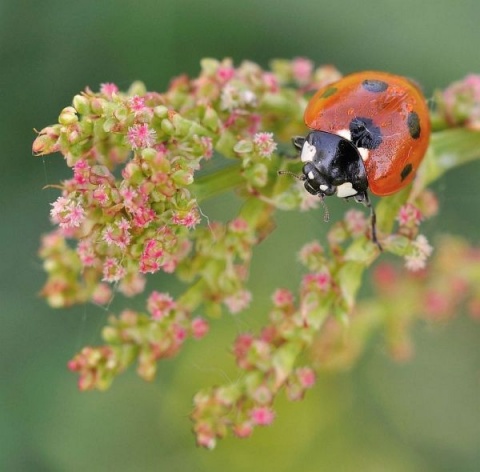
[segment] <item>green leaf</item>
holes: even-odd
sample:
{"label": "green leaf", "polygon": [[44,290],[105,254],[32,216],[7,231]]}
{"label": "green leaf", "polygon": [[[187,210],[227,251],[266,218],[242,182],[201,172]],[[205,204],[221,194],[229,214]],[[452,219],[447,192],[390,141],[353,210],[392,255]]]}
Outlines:
{"label": "green leaf", "polygon": [[455,128],[433,133],[431,137],[431,141],[429,149],[422,164],[417,172],[417,176],[415,180],[413,192],[415,196],[434,181],[444,175],[448,170],[480,158],[480,132],[467,130],[462,128]]}

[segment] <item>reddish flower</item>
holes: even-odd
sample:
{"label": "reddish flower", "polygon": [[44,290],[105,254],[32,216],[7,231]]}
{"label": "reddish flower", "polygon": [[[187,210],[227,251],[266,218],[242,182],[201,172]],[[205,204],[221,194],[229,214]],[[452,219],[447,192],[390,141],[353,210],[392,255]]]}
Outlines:
{"label": "reddish flower", "polygon": [[127,135],[127,139],[133,150],[151,147],[155,144],[156,136],[156,131],[150,128],[145,122],[141,124],[136,124],[129,128]]}
{"label": "reddish flower", "polygon": [[252,409],[251,414],[251,418],[254,424],[261,426],[265,426],[270,425],[273,421],[275,417],[274,411],[270,408],[266,406],[260,406]]}
{"label": "reddish flower", "polygon": [[151,315],[153,319],[159,320],[166,317],[176,308],[176,304],[172,298],[169,294],[153,291],[149,297],[147,303],[147,308]]}
{"label": "reddish flower", "polygon": [[119,89],[118,88],[115,83],[102,83],[100,88],[100,92],[110,98],[113,96],[111,95],[117,94]]}
{"label": "reddish flower", "polygon": [[204,337],[208,332],[209,330],[209,326],[208,322],[204,319],[200,317],[197,317],[192,320],[191,324],[192,334],[195,339],[200,339]]}

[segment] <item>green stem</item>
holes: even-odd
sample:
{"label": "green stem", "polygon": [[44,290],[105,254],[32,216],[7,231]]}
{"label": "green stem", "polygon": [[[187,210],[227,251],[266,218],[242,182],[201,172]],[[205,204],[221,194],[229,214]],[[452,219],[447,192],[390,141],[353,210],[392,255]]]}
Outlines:
{"label": "green stem", "polygon": [[244,181],[241,170],[240,164],[235,164],[205,176],[198,178],[190,187],[198,202],[214,197],[224,192],[232,189],[242,184]]}

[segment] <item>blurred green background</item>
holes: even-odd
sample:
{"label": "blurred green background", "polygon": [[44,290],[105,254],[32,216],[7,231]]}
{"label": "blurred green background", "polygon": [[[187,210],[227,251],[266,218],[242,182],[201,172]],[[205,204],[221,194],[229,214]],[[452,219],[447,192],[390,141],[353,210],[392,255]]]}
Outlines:
{"label": "blurred green background", "polygon": [[[108,313],[93,305],[53,311],[37,295],[45,278],[36,253],[40,234],[49,230],[49,203],[56,198],[56,191],[41,188],[68,175],[61,157],[32,158],[31,149],[34,131],[56,121],[59,112],[86,84],[96,90],[101,82],[114,82],[124,89],[135,79],[144,80],[150,89],[162,91],[172,76],[182,73],[197,75],[201,57],[249,59],[266,66],[271,58],[305,56],[319,63],[333,63],[344,72],[366,69],[386,70],[416,78],[429,93],[470,72],[480,72],[480,2],[476,0],[362,0],[217,0],[127,1],[0,0],[0,92],[1,191],[0,471],[296,471],[480,471],[480,407],[478,396],[480,327],[464,315],[443,327],[419,326],[415,332],[416,358],[404,365],[395,364],[384,354],[379,336],[358,365],[348,373],[322,375],[317,386],[300,405],[281,401],[274,427],[257,430],[251,440],[224,440],[214,453],[195,448],[188,417],[194,391],[237,376],[228,348],[237,332],[256,329],[262,324],[261,311],[216,321],[208,338],[201,343],[190,343],[180,357],[162,364],[156,381],[147,385],[130,372],[117,380],[109,392],[78,393],[75,376],[66,370],[66,361],[84,345],[96,343]],[[322,216],[313,214],[281,213],[276,233],[258,248],[250,282],[258,307],[267,309],[270,292],[278,285],[295,287],[300,276],[294,253],[302,243],[325,234]],[[479,244],[478,162],[451,173],[436,185],[442,208],[441,215],[425,226],[430,236],[444,231],[465,235],[471,242]],[[203,209],[212,218],[231,218],[234,208],[215,200]],[[175,294],[181,290],[166,277],[151,282]],[[126,302],[118,295],[112,309],[126,305],[142,307],[142,299]]]}

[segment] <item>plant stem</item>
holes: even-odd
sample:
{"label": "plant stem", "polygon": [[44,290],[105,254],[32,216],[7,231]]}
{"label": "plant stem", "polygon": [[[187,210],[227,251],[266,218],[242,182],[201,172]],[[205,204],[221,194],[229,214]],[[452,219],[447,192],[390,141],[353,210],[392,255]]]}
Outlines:
{"label": "plant stem", "polygon": [[214,197],[224,192],[232,189],[240,185],[244,182],[240,164],[235,164],[197,179],[190,187],[198,202]]}

